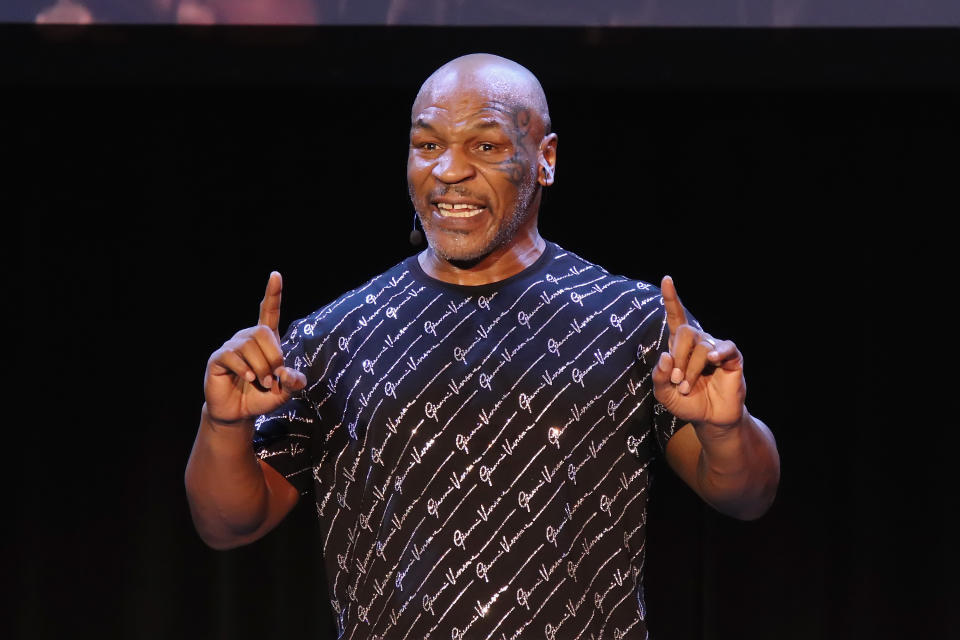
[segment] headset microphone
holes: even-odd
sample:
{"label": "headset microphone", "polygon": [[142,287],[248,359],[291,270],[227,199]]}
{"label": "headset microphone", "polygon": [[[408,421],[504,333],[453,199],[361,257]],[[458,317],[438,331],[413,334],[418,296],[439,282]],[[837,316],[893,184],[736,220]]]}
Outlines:
{"label": "headset microphone", "polygon": [[419,247],[423,242],[423,236],[422,232],[418,229],[416,224],[417,218],[416,212],[414,212],[414,217],[413,228],[409,235],[409,243],[415,247]]}

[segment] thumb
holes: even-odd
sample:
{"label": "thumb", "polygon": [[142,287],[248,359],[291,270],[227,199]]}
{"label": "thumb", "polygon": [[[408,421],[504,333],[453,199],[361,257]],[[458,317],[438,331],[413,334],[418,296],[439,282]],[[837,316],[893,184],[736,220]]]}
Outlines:
{"label": "thumb", "polygon": [[289,399],[295,393],[305,388],[307,381],[306,376],[301,372],[295,369],[283,366],[284,367],[278,367],[275,373],[278,377],[279,384],[272,386],[272,392],[285,395],[285,401]]}
{"label": "thumb", "polygon": [[294,394],[306,387],[307,381],[305,375],[297,370],[282,366],[274,370],[273,377],[277,381],[266,389],[260,389],[260,393],[256,394],[254,404],[251,408],[253,416],[277,410],[293,398]]}

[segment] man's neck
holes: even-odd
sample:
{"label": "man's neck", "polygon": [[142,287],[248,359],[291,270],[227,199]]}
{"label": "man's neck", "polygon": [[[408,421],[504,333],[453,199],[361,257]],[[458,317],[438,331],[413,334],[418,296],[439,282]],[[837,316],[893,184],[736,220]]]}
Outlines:
{"label": "man's neck", "polygon": [[495,283],[519,273],[534,263],[544,252],[546,245],[535,225],[528,231],[522,230],[510,242],[492,252],[468,267],[458,266],[440,257],[430,248],[419,254],[418,259],[420,266],[427,275],[440,281],[461,285],[474,286]]}

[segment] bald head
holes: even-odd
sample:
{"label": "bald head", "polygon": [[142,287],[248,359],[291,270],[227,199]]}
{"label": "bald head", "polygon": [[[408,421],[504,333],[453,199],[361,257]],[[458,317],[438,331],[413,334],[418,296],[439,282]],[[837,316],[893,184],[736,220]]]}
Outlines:
{"label": "bald head", "polygon": [[502,104],[517,108],[527,108],[539,115],[544,127],[544,133],[550,133],[551,126],[546,97],[538,80],[528,69],[513,61],[493,54],[477,53],[459,57],[448,62],[439,68],[423,83],[414,102],[412,113],[416,114],[426,105],[436,102],[440,96],[448,96],[462,90],[480,90]]}

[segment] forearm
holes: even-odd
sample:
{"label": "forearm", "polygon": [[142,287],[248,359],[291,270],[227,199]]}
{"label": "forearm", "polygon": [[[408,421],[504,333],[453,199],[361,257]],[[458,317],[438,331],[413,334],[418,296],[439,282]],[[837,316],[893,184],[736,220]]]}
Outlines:
{"label": "forearm", "polygon": [[763,422],[745,413],[739,423],[731,427],[719,427],[708,424],[694,425],[701,447],[696,472],[697,483],[701,497],[719,511],[736,518],[747,520],[758,518],[768,510],[774,499],[779,482],[780,470],[780,461],[773,435]]}
{"label": "forearm", "polygon": [[205,542],[215,548],[227,548],[245,543],[264,523],[267,517],[269,500],[268,489],[263,472],[252,447],[253,421],[228,425],[218,424],[211,419],[204,404],[197,436],[185,471],[185,484],[192,517],[198,533]]}

